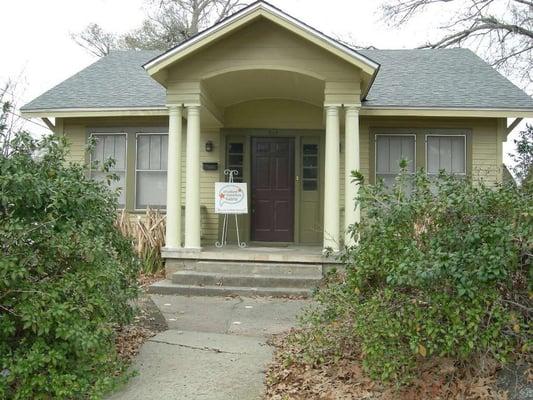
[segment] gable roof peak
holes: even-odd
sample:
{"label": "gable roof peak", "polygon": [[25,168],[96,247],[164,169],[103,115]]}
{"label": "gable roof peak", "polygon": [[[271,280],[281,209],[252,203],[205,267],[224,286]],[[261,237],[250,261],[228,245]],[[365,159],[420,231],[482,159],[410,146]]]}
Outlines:
{"label": "gable roof peak", "polygon": [[258,0],[241,9],[212,26],[204,30],[149,61],[143,66],[151,76],[164,69],[184,56],[193,52],[215,39],[224,35],[240,27],[261,16],[286,27],[301,36],[314,41],[320,46],[329,51],[336,54],[347,61],[357,66],[370,75],[375,75],[380,65],[366,56],[305,23],[295,18],[279,8],[264,0]]}

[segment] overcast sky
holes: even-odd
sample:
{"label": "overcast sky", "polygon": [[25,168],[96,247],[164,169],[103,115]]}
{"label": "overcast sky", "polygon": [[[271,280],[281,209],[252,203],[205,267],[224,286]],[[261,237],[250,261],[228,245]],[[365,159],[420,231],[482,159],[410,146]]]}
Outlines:
{"label": "overcast sky", "polygon": [[[2,20],[0,27],[1,46],[0,85],[9,79],[20,81],[16,93],[18,106],[20,106],[97,60],[72,41],[69,34],[79,31],[92,22],[99,23],[106,31],[125,32],[139,25],[144,15],[142,0],[0,0],[0,13]],[[381,48],[412,48],[440,36],[437,28],[444,20],[446,4],[433,7],[431,14],[424,18],[418,18],[407,27],[399,30],[388,27],[380,20],[379,6],[383,0],[270,0],[274,4],[290,14],[326,33],[362,45],[371,45]],[[508,145],[505,153],[512,148]]]}

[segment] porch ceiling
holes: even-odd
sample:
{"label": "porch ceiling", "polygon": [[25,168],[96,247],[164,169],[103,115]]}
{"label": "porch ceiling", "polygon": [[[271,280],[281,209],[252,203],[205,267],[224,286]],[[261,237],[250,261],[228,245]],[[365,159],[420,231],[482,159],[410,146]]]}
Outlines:
{"label": "porch ceiling", "polygon": [[318,106],[322,106],[324,102],[324,81],[305,75],[290,71],[256,69],[230,72],[212,77],[204,81],[204,87],[213,102],[223,108],[236,104],[257,99],[285,99],[304,102]]}

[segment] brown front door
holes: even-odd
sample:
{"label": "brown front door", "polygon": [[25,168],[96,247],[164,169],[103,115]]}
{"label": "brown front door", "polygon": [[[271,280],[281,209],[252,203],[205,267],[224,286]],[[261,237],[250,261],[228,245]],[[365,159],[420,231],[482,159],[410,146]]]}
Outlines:
{"label": "brown front door", "polygon": [[274,242],[290,242],[294,240],[294,140],[290,138],[252,138],[252,180],[251,184],[252,190],[252,240]]}

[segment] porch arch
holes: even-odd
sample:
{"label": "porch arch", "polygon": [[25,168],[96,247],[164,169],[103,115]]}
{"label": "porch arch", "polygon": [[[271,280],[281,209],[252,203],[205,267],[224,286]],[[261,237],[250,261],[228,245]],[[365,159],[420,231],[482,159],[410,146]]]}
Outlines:
{"label": "porch arch", "polygon": [[202,80],[201,85],[212,102],[222,109],[246,102],[267,99],[280,99],[305,103],[320,107],[324,105],[325,80],[317,77],[317,74],[304,73],[279,67],[267,68],[258,65],[257,68],[243,68],[235,67],[224,72],[213,74],[208,78]]}

